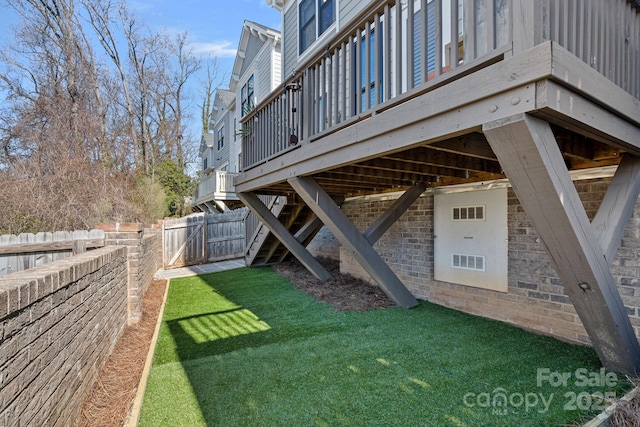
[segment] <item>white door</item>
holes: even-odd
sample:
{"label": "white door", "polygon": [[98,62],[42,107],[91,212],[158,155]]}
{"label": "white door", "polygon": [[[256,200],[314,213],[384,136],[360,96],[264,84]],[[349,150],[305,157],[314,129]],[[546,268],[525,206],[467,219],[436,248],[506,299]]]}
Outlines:
{"label": "white door", "polygon": [[435,193],[434,241],[434,275],[436,280],[506,292],[508,287],[507,188],[451,193]]}

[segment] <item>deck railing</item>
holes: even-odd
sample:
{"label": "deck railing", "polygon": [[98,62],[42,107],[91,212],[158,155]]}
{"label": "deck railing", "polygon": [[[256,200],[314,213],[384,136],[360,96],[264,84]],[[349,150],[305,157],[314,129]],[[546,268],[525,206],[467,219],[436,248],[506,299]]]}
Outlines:
{"label": "deck railing", "polygon": [[201,201],[202,198],[209,198],[217,196],[222,196],[229,193],[235,193],[235,188],[233,180],[238,173],[216,170],[215,174],[211,174],[206,177],[199,183],[196,195],[195,194],[196,201]]}
{"label": "deck railing", "polygon": [[548,13],[548,19],[543,28],[545,40],[553,40],[565,48],[634,97],[640,100],[640,14],[634,0],[544,0],[544,8]]}
{"label": "deck railing", "polygon": [[[344,27],[322,52],[311,58],[265,100],[243,119],[243,171],[371,115],[425,90],[446,83],[447,79],[462,75],[467,71],[499,60],[506,52],[552,40],[557,42],[634,96],[640,99],[640,18],[637,10],[629,0],[391,0],[374,2],[350,24]],[[530,34],[512,26],[511,22],[532,22]]]}

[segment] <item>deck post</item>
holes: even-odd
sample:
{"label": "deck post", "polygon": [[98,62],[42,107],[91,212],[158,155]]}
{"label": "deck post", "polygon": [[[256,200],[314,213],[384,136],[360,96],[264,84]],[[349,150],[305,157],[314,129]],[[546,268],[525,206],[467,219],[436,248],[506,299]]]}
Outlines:
{"label": "deck post", "polygon": [[271,212],[254,193],[237,193],[238,197],[256,216],[309,271],[320,281],[327,281],[332,277],[329,273],[294,236],[292,236],[286,228]]}
{"label": "deck post", "polygon": [[351,222],[331,198],[312,177],[293,177],[287,181],[310,208],[332,232],[340,242],[343,247],[347,249],[378,284],[383,291],[397,304],[406,308],[411,308],[418,304],[416,299],[374,249],[367,240]]}
{"label": "deck post", "polygon": [[604,367],[610,370],[635,376],[640,370],[640,348],[625,307],[619,294],[608,262],[593,230],[577,191],[571,179],[550,126],[548,122],[523,114],[513,116],[483,124],[483,131],[513,187],[525,211],[535,227],[550,256],[552,262],[583,324]]}

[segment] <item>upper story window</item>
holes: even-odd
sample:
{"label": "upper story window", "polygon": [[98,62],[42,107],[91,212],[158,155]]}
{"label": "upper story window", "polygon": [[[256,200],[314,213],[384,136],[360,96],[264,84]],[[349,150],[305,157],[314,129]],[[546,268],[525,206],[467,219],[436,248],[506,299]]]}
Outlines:
{"label": "upper story window", "polygon": [[203,160],[203,170],[207,170],[208,168],[208,157],[204,157]]}
{"label": "upper story window", "polygon": [[221,150],[224,146],[224,126],[223,126],[218,130],[217,135],[217,150]]}
{"label": "upper story window", "polygon": [[241,114],[243,117],[251,111],[255,107],[254,96],[254,76],[252,75],[241,89]]}
{"label": "upper story window", "polygon": [[301,0],[299,4],[299,53],[303,52],[322,34],[335,22],[335,0]]}

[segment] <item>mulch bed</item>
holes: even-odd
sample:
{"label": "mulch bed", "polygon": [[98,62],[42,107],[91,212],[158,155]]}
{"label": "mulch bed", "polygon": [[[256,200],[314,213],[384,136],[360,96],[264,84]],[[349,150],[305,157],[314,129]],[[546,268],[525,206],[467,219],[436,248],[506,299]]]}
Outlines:
{"label": "mulch bed", "polygon": [[293,260],[274,265],[273,269],[281,275],[290,279],[297,288],[313,296],[318,300],[332,305],[339,311],[364,311],[389,307],[395,305],[379,287],[372,285],[365,281],[346,274],[340,273],[340,262],[329,258],[318,258],[319,263],[331,274],[332,278],[326,282],[320,283],[298,260]]}
{"label": "mulch bed", "polygon": [[146,291],[143,300],[141,320],[136,325],[126,326],[122,334],[108,359],[103,366],[93,387],[83,404],[80,417],[76,421],[75,426],[106,426],[121,427],[126,423],[137,391],[156,324],[156,320],[160,311],[167,282],[166,280],[154,280]]}

